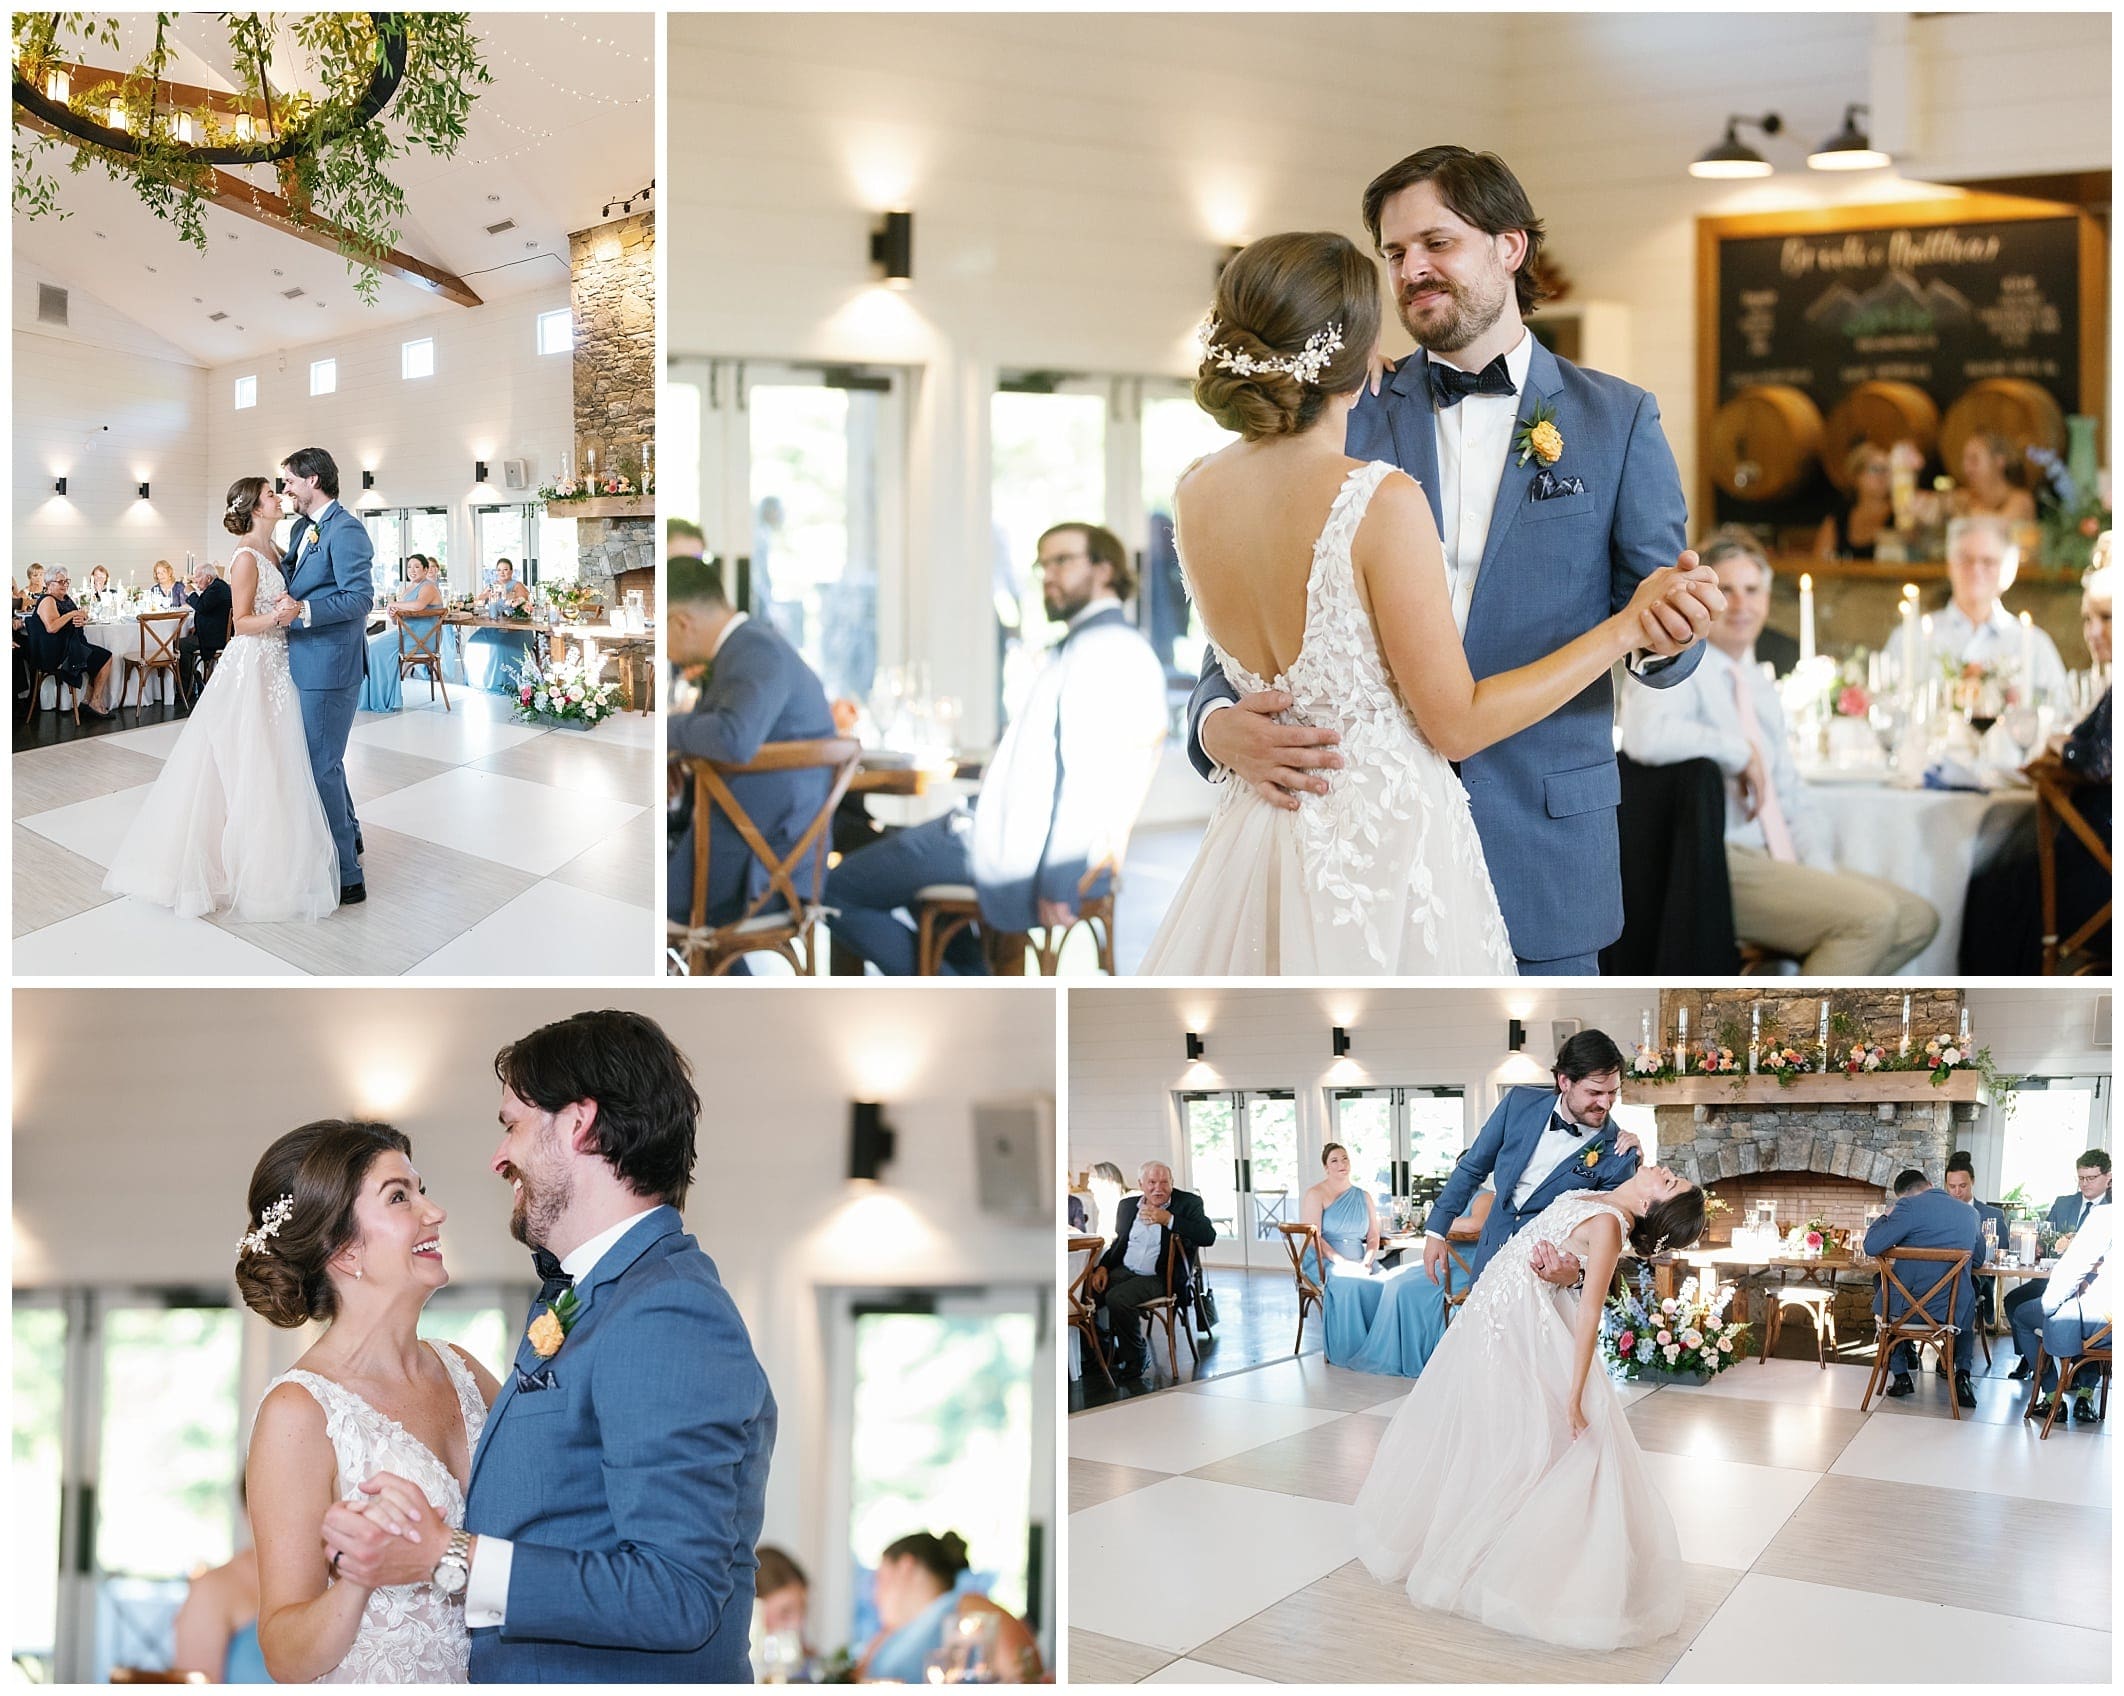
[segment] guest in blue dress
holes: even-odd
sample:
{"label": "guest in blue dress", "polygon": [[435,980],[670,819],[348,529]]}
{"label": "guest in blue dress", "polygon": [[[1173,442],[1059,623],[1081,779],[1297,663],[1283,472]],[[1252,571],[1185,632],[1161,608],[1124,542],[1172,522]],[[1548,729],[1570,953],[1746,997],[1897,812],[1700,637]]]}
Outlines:
{"label": "guest in blue dress", "polygon": [[[536,636],[527,628],[523,630],[483,629],[471,631],[465,658],[469,687],[502,694],[514,694],[518,687],[520,667],[532,651]],[[492,583],[480,606],[481,616],[491,619],[509,618],[529,607],[529,587],[514,579],[512,562],[505,557],[496,562]]]}
{"label": "guest in blue dress", "polygon": [[172,610],[184,607],[188,601],[185,586],[177,579],[173,566],[166,560],[157,560],[152,567],[153,584],[146,597],[152,610]]}
{"label": "guest in blue dress", "polygon": [[[1355,1370],[1413,1378],[1419,1375],[1443,1336],[1446,1323],[1443,1286],[1431,1277],[1419,1260],[1394,1271],[1383,1283],[1366,1338],[1347,1361],[1337,1361]],[[1478,1233],[1495,1195],[1485,1190],[1477,1195],[1469,1214],[1455,1224],[1455,1231],[1466,1229],[1471,1220]],[[1465,1286],[1465,1275],[1456,1274],[1457,1283]]]}
{"label": "guest in blue dress", "polygon": [[411,646],[402,636],[402,625],[426,644],[446,613],[440,586],[433,578],[433,568],[423,555],[413,554],[406,561],[407,594],[384,607],[387,620],[384,629],[368,638],[369,658],[361,705],[365,711],[396,712],[402,704],[400,658]]}
{"label": "guest in blue dress", "polygon": [[967,1544],[957,1533],[915,1533],[886,1546],[874,1579],[874,1602],[882,1628],[865,1651],[857,1671],[859,1682],[927,1683],[930,1657],[980,1644],[982,1682],[1039,1682],[1042,1668],[1036,1643],[1017,1619],[981,1595],[961,1588],[969,1575]]}
{"label": "guest in blue dress", "polygon": [[1380,1300],[1382,1280],[1374,1269],[1381,1238],[1376,1210],[1368,1190],[1351,1182],[1351,1159],[1344,1145],[1329,1142],[1323,1150],[1324,1178],[1304,1191],[1301,1218],[1318,1232],[1319,1253],[1309,1245],[1303,1261],[1307,1275],[1320,1285],[1324,1299],[1325,1353],[1330,1364],[1342,1365],[1362,1348]]}
{"label": "guest in blue dress", "polygon": [[271,1683],[258,1639],[259,1588],[255,1548],[246,1546],[226,1563],[195,1576],[174,1621],[171,1666],[174,1672],[202,1673],[212,1683]]}

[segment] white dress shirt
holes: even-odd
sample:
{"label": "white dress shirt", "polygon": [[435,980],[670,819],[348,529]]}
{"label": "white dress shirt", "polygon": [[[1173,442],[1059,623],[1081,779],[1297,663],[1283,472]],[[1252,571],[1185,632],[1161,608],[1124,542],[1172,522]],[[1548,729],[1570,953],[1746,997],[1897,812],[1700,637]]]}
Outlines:
{"label": "white dress shirt", "polygon": [[1512,1194],[1512,1206],[1522,1209],[1541,1184],[1546,1181],[1559,1165],[1581,1153],[1593,1131],[1586,1127],[1575,1137],[1559,1128],[1556,1121],[1560,1118],[1571,1124],[1578,1123],[1565,1106],[1560,1094],[1551,1110],[1551,1116]]}
{"label": "white dress shirt", "polygon": [[[510,1575],[513,1562],[513,1543],[503,1538],[481,1536],[478,1540],[465,1593],[467,1629],[501,1626],[505,1621]],[[606,1253],[654,1207],[649,1207],[628,1216],[562,1257],[561,1266],[578,1287],[583,1286]]]}
{"label": "white dress shirt", "polygon": [[1768,853],[1761,820],[1747,816],[1738,781],[1750,754],[1735,698],[1735,680],[1749,690],[1759,731],[1765,742],[1765,766],[1801,862],[1822,870],[1835,870],[1822,829],[1813,818],[1798,774],[1777,688],[1758,664],[1737,661],[1707,641],[1698,667],[1689,677],[1664,689],[1631,689],[1620,694],[1622,752],[1643,765],[1673,765],[1698,757],[1714,760],[1726,778],[1726,842]]}
{"label": "white dress shirt", "polygon": [[[311,518],[311,528],[305,535],[302,547],[298,553],[297,565],[301,564],[299,559],[319,537],[323,521],[338,504],[336,499],[328,497],[325,503]],[[307,629],[311,624],[310,605],[306,597],[300,603],[300,619]],[[293,575],[292,568],[287,575]]]}
{"label": "white dress shirt", "polygon": [[1155,1276],[1160,1272],[1159,1253],[1164,1227],[1146,1220],[1143,1214],[1148,1205],[1139,1199],[1138,1209],[1123,1256],[1123,1265],[1128,1271],[1144,1276]]}
{"label": "white dress shirt", "polygon": [[[2008,678],[2018,678],[2021,666],[2023,634],[2019,619],[1999,602],[1994,602],[1989,616],[1981,625],[1973,621],[1953,602],[1933,616],[1930,638],[1920,637],[1928,678],[1942,661],[1980,663],[1997,668]],[[2067,671],[2049,634],[2038,626],[2030,632],[2036,701],[2063,707],[2068,697]],[[1901,665],[1904,642],[1903,628],[1899,625],[1885,650]]]}
{"label": "white dress shirt", "polygon": [[[1463,636],[1530,370],[1534,341],[1524,329],[1519,341],[1504,359],[1516,393],[1507,395],[1469,394],[1452,407],[1437,409],[1435,419],[1441,538],[1455,624]],[[1431,352],[1430,359],[1461,368],[1457,357]]]}

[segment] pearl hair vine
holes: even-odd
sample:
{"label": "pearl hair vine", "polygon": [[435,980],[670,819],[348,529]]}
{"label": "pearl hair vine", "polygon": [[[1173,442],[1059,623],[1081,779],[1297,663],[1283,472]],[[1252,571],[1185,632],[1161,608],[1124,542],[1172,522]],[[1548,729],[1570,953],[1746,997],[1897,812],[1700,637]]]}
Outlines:
{"label": "pearl hair vine", "polygon": [[290,1193],[282,1196],[264,1210],[259,1226],[242,1237],[238,1249],[239,1257],[248,1254],[269,1252],[269,1242],[286,1224],[294,1209],[294,1196]]}
{"label": "pearl hair vine", "polygon": [[1196,333],[1205,359],[1221,369],[1243,376],[1285,374],[1306,386],[1317,386],[1326,365],[1344,346],[1341,323],[1333,322],[1310,336],[1299,353],[1265,358],[1257,357],[1241,349],[1219,345],[1216,338],[1225,328],[1213,314],[1204,320]]}

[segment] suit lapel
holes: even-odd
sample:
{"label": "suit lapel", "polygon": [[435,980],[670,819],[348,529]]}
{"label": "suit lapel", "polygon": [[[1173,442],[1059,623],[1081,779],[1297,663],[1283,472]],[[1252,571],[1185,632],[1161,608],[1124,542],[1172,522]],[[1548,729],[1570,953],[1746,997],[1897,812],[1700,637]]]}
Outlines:
{"label": "suit lapel", "polygon": [[[1470,626],[1498,574],[1494,568],[1526,502],[1528,491],[1539,467],[1530,454],[1523,465],[1517,446],[1509,444],[1470,608]],[[1537,402],[1554,398],[1561,388],[1560,368],[1553,354],[1537,340],[1533,345],[1525,388],[1521,396],[1512,433],[1514,444],[1521,429],[1530,422]]]}
{"label": "suit lapel", "polygon": [[[1494,1175],[1498,1200],[1494,1207],[1500,1211],[1513,1208],[1512,1197],[1536,1152],[1555,1099],[1553,1092],[1543,1092],[1522,1106],[1519,1133],[1506,1145],[1505,1158],[1500,1163]],[[1528,1124],[1531,1109],[1535,1102],[1539,1103],[1539,1115],[1532,1115],[1531,1130]]]}
{"label": "suit lapel", "polygon": [[1442,508],[1439,488],[1435,405],[1430,386],[1427,354],[1420,348],[1403,360],[1389,380],[1388,392],[1399,398],[1401,404],[1385,408],[1389,431],[1395,450],[1395,462],[1423,488],[1436,522],[1442,530]]}

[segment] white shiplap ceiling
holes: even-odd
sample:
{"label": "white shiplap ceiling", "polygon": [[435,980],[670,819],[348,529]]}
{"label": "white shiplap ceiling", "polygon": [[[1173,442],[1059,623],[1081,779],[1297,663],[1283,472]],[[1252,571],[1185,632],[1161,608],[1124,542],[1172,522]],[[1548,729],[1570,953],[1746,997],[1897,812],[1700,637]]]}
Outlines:
{"label": "white shiplap ceiling", "polygon": [[[408,204],[397,245],[411,256],[463,277],[484,300],[499,300],[567,278],[569,233],[600,223],[605,203],[637,194],[654,176],[654,18],[647,13],[472,14],[493,83],[479,91],[454,159],[416,152],[394,168]],[[40,271],[86,292],[210,366],[269,349],[433,314],[439,303],[430,291],[385,275],[374,307],[362,304],[340,255],[220,208],[206,210],[209,252],[199,253],[96,167],[71,175],[65,150],[47,152],[66,218],[13,219],[14,251]],[[168,75],[203,86],[233,88],[221,16],[186,13],[177,25],[178,56]],[[93,48],[78,55],[97,65],[130,66],[146,49],[152,16],[127,16],[123,56]],[[285,54],[274,65],[276,86],[301,85],[300,61]],[[506,219],[516,227],[495,236],[486,228]],[[256,171],[261,187],[273,187],[270,171]]]}

